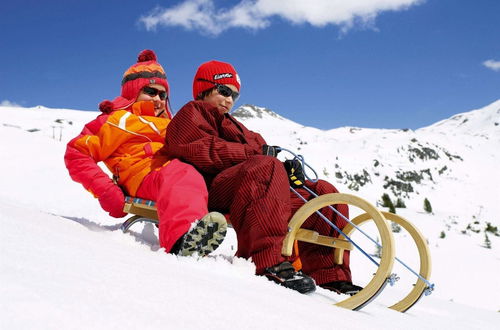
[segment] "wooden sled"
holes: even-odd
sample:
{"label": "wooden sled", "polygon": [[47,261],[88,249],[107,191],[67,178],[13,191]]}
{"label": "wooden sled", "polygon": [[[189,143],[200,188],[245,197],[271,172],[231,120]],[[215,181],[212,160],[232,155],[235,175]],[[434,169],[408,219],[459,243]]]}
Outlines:
{"label": "wooden sled", "polygon": [[[355,231],[358,226],[371,220],[374,222],[381,240],[381,257],[378,268],[370,282],[358,293],[346,299],[335,304],[335,305],[353,310],[358,310],[365,306],[377,297],[391,279],[391,273],[395,258],[395,247],[393,235],[389,225],[389,221],[395,222],[409,232],[417,246],[420,258],[420,267],[419,274],[425,279],[429,279],[431,268],[430,254],[425,239],[415,226],[405,219],[395,214],[380,211],[365,200],[353,195],[341,193],[324,194],[312,199],[299,208],[289,222],[288,233],[283,242],[282,254],[286,256],[292,255],[294,243],[300,241],[327,246],[334,248],[334,255],[335,263],[342,265],[344,250],[354,250],[354,244],[347,239],[320,235],[316,231],[300,228],[309,216],[325,207],[340,204],[348,204],[359,208],[366,212],[350,220],[354,225],[348,224],[342,231],[348,238]],[[154,202],[131,197],[127,197],[124,212],[134,214],[122,224],[121,228],[124,233],[136,222],[146,222],[158,225],[158,218]],[[412,290],[406,297],[389,308],[402,312],[406,311],[418,301],[429,287],[425,282],[419,279]]]}

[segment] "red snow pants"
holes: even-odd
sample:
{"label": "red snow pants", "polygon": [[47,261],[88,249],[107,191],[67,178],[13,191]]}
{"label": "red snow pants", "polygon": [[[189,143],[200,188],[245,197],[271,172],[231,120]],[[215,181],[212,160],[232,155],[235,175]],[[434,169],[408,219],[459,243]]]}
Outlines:
{"label": "red snow pants", "polygon": [[[282,244],[287,232],[288,223],[293,213],[304,203],[290,190],[287,174],[281,161],[271,156],[254,155],[245,161],[223,171],[216,176],[209,187],[209,209],[231,214],[230,220],[237,234],[238,244],[237,256],[251,258],[255,265],[257,274],[262,274],[266,268],[280,263],[286,260],[281,254]],[[333,281],[351,281],[348,251],[344,257],[344,265],[334,265],[333,260],[334,256],[332,248],[301,242],[299,246],[300,256],[304,272],[314,278],[317,284],[321,284]],[[312,229],[323,235],[329,235],[338,236],[331,227],[315,214],[308,218],[302,228]],[[316,183],[307,182],[307,186],[318,194],[338,192],[332,185],[325,181],[320,180]],[[329,208],[324,208],[322,213],[342,229],[346,224],[345,220],[335,216]],[[346,216],[348,215],[347,205],[336,205],[337,209]],[[306,199],[312,198],[304,189],[297,189]]]}
{"label": "red snow pants", "polygon": [[208,194],[205,182],[203,178],[195,168],[188,164],[183,163],[174,158],[168,165],[164,166],[157,171],[153,171],[146,176],[140,186],[137,192],[137,197],[156,201],[156,205],[159,219],[159,238],[160,246],[164,248],[168,252],[179,238],[188,231],[193,222],[200,219],[208,213],[207,205],[208,199]]}

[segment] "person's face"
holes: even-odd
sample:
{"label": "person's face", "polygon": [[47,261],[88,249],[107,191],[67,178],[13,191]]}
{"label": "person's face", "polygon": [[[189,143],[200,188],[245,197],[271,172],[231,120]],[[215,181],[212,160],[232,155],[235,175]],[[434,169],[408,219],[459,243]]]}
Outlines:
{"label": "person's face", "polygon": [[[218,109],[220,113],[227,113],[230,111],[234,104],[234,102],[231,96],[226,97],[218,93],[216,88],[214,89],[213,89],[211,93],[202,100],[209,103]],[[233,91],[237,92],[238,90],[235,85],[230,84],[224,85],[228,87]]]}
{"label": "person's face", "polygon": [[145,87],[149,87],[153,89],[143,88],[138,96],[136,101],[151,101],[154,103],[154,107],[155,115],[163,117],[168,118],[166,110],[166,106],[167,98],[162,100],[159,92],[166,92],[166,88],[162,85],[156,84],[150,84]]}

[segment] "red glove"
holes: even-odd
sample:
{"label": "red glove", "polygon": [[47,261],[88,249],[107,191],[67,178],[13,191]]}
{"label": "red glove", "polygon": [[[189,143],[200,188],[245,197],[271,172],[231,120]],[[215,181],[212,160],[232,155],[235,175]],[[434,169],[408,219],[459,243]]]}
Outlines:
{"label": "red glove", "polygon": [[125,201],[125,197],[123,192],[118,186],[113,184],[98,198],[99,202],[101,206],[105,211],[109,212],[110,216],[117,218],[125,217],[127,214],[123,212]]}

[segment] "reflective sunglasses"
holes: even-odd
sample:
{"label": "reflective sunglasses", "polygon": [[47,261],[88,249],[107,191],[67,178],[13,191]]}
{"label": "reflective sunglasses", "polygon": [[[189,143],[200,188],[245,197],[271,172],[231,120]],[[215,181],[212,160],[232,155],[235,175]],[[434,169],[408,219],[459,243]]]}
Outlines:
{"label": "reflective sunglasses", "polygon": [[167,92],[162,90],[157,89],[152,87],[147,86],[142,89],[142,90],[144,93],[151,97],[159,96],[160,100],[164,100],[167,99]]}
{"label": "reflective sunglasses", "polygon": [[239,97],[239,92],[234,91],[230,88],[228,86],[216,83],[212,81],[207,80],[200,78],[197,80],[208,82],[214,84],[216,87],[217,92],[221,95],[225,97],[229,97],[230,96],[233,100],[233,102],[236,102]]}

